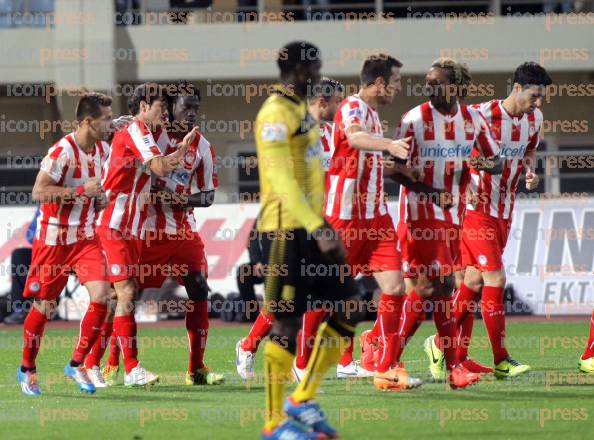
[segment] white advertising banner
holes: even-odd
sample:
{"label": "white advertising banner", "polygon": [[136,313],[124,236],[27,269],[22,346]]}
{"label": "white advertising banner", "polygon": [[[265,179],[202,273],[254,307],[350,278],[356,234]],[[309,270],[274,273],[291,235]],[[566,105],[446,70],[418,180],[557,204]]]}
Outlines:
{"label": "white advertising banner", "polygon": [[[513,286],[517,296],[536,314],[590,314],[594,303],[594,198],[534,200],[519,200],[516,204],[514,219],[504,257],[508,284]],[[206,209],[196,209],[196,216],[200,233],[205,243],[209,265],[209,283],[213,291],[225,294],[237,291],[236,278],[237,267],[248,260],[247,241],[259,208],[257,204],[218,204]],[[34,207],[1,207],[0,212],[0,294],[10,289],[10,253],[17,247],[29,245],[25,239],[25,232],[34,213]],[[389,204],[390,212],[394,214],[396,206],[395,202]]]}

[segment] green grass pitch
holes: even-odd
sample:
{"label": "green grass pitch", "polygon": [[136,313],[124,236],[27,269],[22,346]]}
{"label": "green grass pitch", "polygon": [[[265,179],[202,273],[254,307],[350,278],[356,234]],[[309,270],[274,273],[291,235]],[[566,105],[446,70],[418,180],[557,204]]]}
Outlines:
{"label": "green grass pitch", "polygon": [[[84,395],[60,374],[71,353],[77,329],[53,329],[50,324],[38,361],[43,397],[23,396],[14,377],[20,360],[21,328],[0,329],[0,438],[7,439],[194,439],[232,439],[259,438],[264,402],[263,384],[261,378],[249,386],[243,384],[235,372],[234,343],[247,332],[247,326],[211,326],[206,360],[212,369],[227,374],[227,383],[221,386],[184,386],[183,376],[187,363],[185,328],[180,320],[180,327],[139,327],[141,359],[145,366],[161,375],[161,383],[149,389],[126,389],[122,386],[98,390],[95,395]],[[344,439],[521,439],[530,438],[564,440],[594,438],[594,377],[577,373],[577,360],[585,344],[588,318],[579,321],[511,320],[508,324],[508,345],[513,356],[533,366],[534,372],[517,380],[499,381],[485,375],[483,382],[471,389],[452,391],[443,384],[427,383],[419,389],[406,392],[377,392],[369,380],[338,380],[329,375],[323,384],[319,399],[333,424],[339,427]],[[435,329],[432,322],[426,321],[405,351],[404,360],[410,373],[428,380],[427,364],[422,348],[423,339]],[[476,321],[471,355],[487,364],[492,360],[482,321]],[[258,355],[257,372],[262,373],[262,353]],[[359,331],[371,325],[367,322]]]}

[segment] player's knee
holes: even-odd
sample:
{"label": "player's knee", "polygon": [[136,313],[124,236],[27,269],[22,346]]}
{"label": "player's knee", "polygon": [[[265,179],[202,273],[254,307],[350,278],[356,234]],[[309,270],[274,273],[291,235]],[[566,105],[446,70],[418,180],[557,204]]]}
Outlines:
{"label": "player's knee", "polygon": [[118,301],[129,302],[134,301],[135,298],[138,291],[138,288],[136,284],[133,280],[126,280],[119,283],[116,287],[116,292]]}
{"label": "player's knee", "polygon": [[427,298],[432,296],[435,292],[435,288],[433,282],[425,276],[422,275],[417,278],[416,283],[414,287],[416,292],[420,297]]}
{"label": "player's knee", "polygon": [[198,272],[188,274],[186,278],[186,288],[188,296],[190,300],[199,301],[203,301],[207,299],[208,295],[208,284],[206,278],[203,274]]}
{"label": "player's knee", "polygon": [[296,352],[296,339],[298,331],[300,327],[300,318],[290,318],[277,319],[273,321],[272,327],[269,335],[269,339],[294,355]]}
{"label": "player's knee", "polygon": [[501,288],[505,288],[506,282],[506,277],[503,271],[493,272],[485,273],[484,278],[484,284],[493,287]]}

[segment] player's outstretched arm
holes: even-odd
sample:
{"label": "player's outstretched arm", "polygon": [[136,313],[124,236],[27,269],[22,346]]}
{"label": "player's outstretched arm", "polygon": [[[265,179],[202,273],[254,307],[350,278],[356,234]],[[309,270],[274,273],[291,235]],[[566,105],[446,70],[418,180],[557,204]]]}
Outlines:
{"label": "player's outstretched arm", "polygon": [[386,151],[391,155],[400,160],[406,160],[408,157],[410,148],[410,144],[412,137],[408,137],[403,139],[392,139],[376,136],[366,132],[361,126],[355,125],[351,125],[345,132],[347,138],[350,146],[357,149],[373,151]]}
{"label": "player's outstretched arm", "polygon": [[101,186],[98,179],[91,179],[84,184],[75,188],[60,186],[49,174],[42,170],[40,170],[37,176],[32,192],[32,197],[33,201],[41,203],[71,203],[80,197],[86,197],[91,198],[96,197],[102,194]]}

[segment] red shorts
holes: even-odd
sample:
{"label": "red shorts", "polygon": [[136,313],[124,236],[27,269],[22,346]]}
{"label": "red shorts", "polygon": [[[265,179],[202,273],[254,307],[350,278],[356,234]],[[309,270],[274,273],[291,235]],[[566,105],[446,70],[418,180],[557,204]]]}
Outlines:
{"label": "red shorts", "polygon": [[396,232],[391,216],[387,214],[373,219],[342,220],[326,219],[339,234],[347,251],[347,262],[351,269],[352,276],[359,274],[370,275],[375,272],[395,270],[401,270],[401,261]]}
{"label": "red shorts", "polygon": [[208,266],[203,243],[198,233],[190,231],[187,235],[170,235],[166,234],[150,240],[143,240],[139,269],[139,279],[141,288],[160,288],[167,277],[174,277],[180,285],[183,285],[183,277],[192,272],[199,272],[208,276]]}
{"label": "red shorts", "polygon": [[23,293],[23,297],[32,297],[45,300],[53,300],[57,299],[67,283],[70,273],[74,272],[82,284],[92,281],[108,281],[105,259],[97,237],[91,239],[79,241],[73,244],[52,246],[45,245],[41,240],[34,240],[32,252],[32,259]]}
{"label": "red shorts", "polygon": [[463,224],[462,239],[462,262],[464,266],[473,266],[482,271],[496,271],[503,268],[503,254],[506,246],[511,225],[511,219],[499,219],[483,213],[474,211],[467,211]]}
{"label": "red shorts", "polygon": [[407,223],[400,222],[398,226],[398,237],[402,251],[403,270],[405,278],[416,278],[420,275],[426,275],[430,280],[448,276],[461,269],[460,236],[460,227],[451,223],[438,220],[418,220]]}
{"label": "red shorts", "polygon": [[105,256],[108,269],[108,273],[109,281],[113,283],[137,277],[141,246],[141,242],[137,237],[130,235],[126,236],[119,231],[105,226],[97,226],[96,231],[101,243]]}

